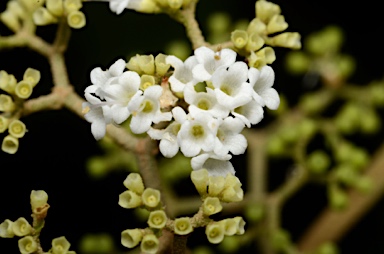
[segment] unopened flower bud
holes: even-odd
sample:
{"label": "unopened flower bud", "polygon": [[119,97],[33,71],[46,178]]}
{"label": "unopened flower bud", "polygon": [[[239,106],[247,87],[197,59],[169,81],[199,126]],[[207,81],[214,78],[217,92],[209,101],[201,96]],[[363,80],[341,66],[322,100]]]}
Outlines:
{"label": "unopened flower bud", "polygon": [[146,188],[143,193],[142,196],[142,200],[145,206],[150,207],[148,208],[153,208],[157,207],[160,203],[161,200],[160,195],[160,191],[150,188]]}
{"label": "unopened flower bud", "polygon": [[150,75],[154,75],[155,73],[155,61],[153,55],[141,55],[143,56],[139,56],[137,60],[140,68],[144,73]]}
{"label": "unopened flower bud", "polygon": [[1,223],[0,226],[0,237],[5,238],[10,238],[14,237],[14,233],[12,228],[13,222],[11,220],[7,219]]}
{"label": "unopened flower bud", "polygon": [[257,33],[252,33],[248,38],[248,39],[247,43],[245,47],[248,52],[256,51],[260,49],[264,44],[265,43],[261,36]]}
{"label": "unopened flower bud", "polygon": [[254,18],[249,24],[247,30],[248,34],[254,34],[252,33],[261,34],[259,35],[267,33],[266,32],[266,24],[258,18]]}
{"label": "unopened flower bud", "polygon": [[213,197],[216,196],[217,196],[224,190],[225,180],[223,176],[210,176],[209,178],[208,191],[209,195]]}
{"label": "unopened flower bud", "polygon": [[126,188],[139,194],[142,194],[144,190],[144,184],[140,174],[136,173],[130,173],[124,181],[123,183]]}
{"label": "unopened flower bud", "polygon": [[274,33],[283,31],[288,28],[288,24],[285,21],[285,19],[283,15],[274,15],[269,22],[267,26],[267,30],[268,34],[272,34]]}
{"label": "unopened flower bud", "polygon": [[67,21],[69,26],[76,29],[79,29],[85,26],[86,24],[86,19],[84,13],[80,11],[73,11],[69,13],[67,17]]}
{"label": "unopened flower bud", "polygon": [[222,223],[224,227],[224,234],[228,236],[231,236],[236,234],[238,229],[238,221],[233,218],[228,218],[223,220],[219,222]]}
{"label": "unopened flower bud", "polygon": [[164,76],[168,71],[170,67],[170,66],[171,65],[166,63],[166,59],[167,55],[162,54],[158,54],[155,58],[155,62],[156,74],[159,76]]}
{"label": "unopened flower bud", "polygon": [[141,78],[140,89],[144,91],[146,89],[151,86],[155,85],[155,78],[151,75],[145,75],[145,74],[141,76]]}
{"label": "unopened flower bud", "polygon": [[23,217],[21,217],[15,221],[12,225],[12,229],[15,235],[20,236],[24,236],[30,234],[32,230],[32,228],[28,221]]}
{"label": "unopened flower bud", "polygon": [[3,133],[8,129],[9,121],[6,117],[0,115],[0,133]]}
{"label": "unopened flower bud", "polygon": [[273,37],[271,41],[271,42],[273,46],[277,46],[289,48],[294,49],[300,49],[301,47],[301,43],[300,38],[301,40],[300,34],[296,32],[287,32],[280,34]]}
{"label": "unopened flower bud", "polygon": [[143,72],[140,67],[139,62],[138,60],[140,56],[141,55],[137,55],[132,57],[131,57],[127,64],[126,65],[127,69],[128,69],[132,71],[137,72],[140,76]]}
{"label": "unopened flower bud", "polygon": [[0,111],[7,112],[11,112],[15,109],[15,105],[13,101],[11,96],[4,94],[0,94]]}
{"label": "unopened flower bud", "polygon": [[207,188],[209,180],[208,171],[205,169],[199,169],[201,170],[196,170],[191,172],[191,179],[197,190],[199,192],[200,196],[203,196],[207,194]]}
{"label": "unopened flower bud", "polygon": [[272,17],[277,14],[280,14],[281,12],[280,6],[271,2],[265,1],[256,1],[255,8],[256,13],[256,17],[260,19],[265,23],[267,24]]}
{"label": "unopened flower bud", "polygon": [[174,230],[175,234],[182,235],[186,235],[192,232],[193,230],[193,228],[191,224],[190,219],[189,217],[184,217],[182,218],[178,218],[174,220]]}
{"label": "unopened flower bud", "polygon": [[48,194],[43,190],[32,190],[30,196],[30,200],[31,206],[33,211],[38,208],[46,205],[48,200]]}
{"label": "unopened flower bud", "polygon": [[348,198],[346,193],[339,187],[335,185],[332,185],[328,187],[328,196],[329,202],[331,207],[338,210],[342,209],[346,207],[348,203]]}
{"label": "unopened flower bud", "polygon": [[150,227],[152,228],[161,229],[165,227],[167,221],[167,217],[164,211],[162,210],[155,210],[157,211],[152,211],[150,214],[147,222]]}
{"label": "unopened flower bud", "polygon": [[25,135],[26,129],[26,127],[24,123],[19,120],[14,120],[9,124],[8,129],[9,133],[13,136],[17,138],[21,138]]}
{"label": "unopened flower bud", "polygon": [[143,235],[142,230],[138,229],[126,229],[128,230],[124,230],[121,234],[121,241],[122,245],[128,248],[132,248],[138,245],[139,244],[143,237]]}
{"label": "unopened flower bud", "polygon": [[180,9],[183,3],[183,0],[167,0],[169,6],[173,9]]}
{"label": "unopened flower bud", "polygon": [[19,146],[19,142],[17,138],[16,138],[11,135],[7,135],[3,140],[1,149],[5,152],[11,154],[15,154],[17,151]]}
{"label": "unopened flower bud", "polygon": [[236,233],[237,235],[241,235],[244,234],[245,230],[244,227],[246,223],[242,217],[238,216],[232,219],[236,222]]}
{"label": "unopened flower bud", "polygon": [[82,1],[80,0],[65,0],[63,1],[64,5],[64,8],[67,13],[70,13],[74,11],[79,11],[77,10],[81,9],[82,5]]}
{"label": "unopened flower bud", "polygon": [[58,22],[58,19],[50,13],[47,9],[43,7],[39,7],[33,14],[33,20],[35,24],[41,26],[56,23]]}
{"label": "unopened flower bud", "polygon": [[30,97],[32,93],[33,89],[32,85],[29,83],[24,81],[20,81],[16,86],[15,89],[15,93],[18,97],[22,99],[26,99]]}
{"label": "unopened flower bud", "polygon": [[239,186],[234,186],[236,187],[231,187],[225,188],[221,194],[221,201],[226,202],[238,202],[242,200],[243,200],[244,193],[241,187]]}
{"label": "unopened flower bud", "polygon": [[203,212],[204,214],[209,216],[213,214],[219,213],[222,209],[222,206],[219,199],[216,197],[208,197],[204,199],[203,208]]}
{"label": "unopened flower bud", "polygon": [[236,30],[231,33],[231,40],[234,44],[235,47],[240,49],[245,47],[246,44],[247,46],[248,38],[248,34],[246,31],[242,30]]}
{"label": "unopened flower bud", "polygon": [[41,74],[40,71],[32,68],[28,68],[24,73],[23,78],[23,80],[31,84],[33,88],[34,87],[35,87],[38,82],[39,82],[41,78]]}
{"label": "unopened flower bud", "polygon": [[150,254],[156,254],[159,247],[159,241],[157,237],[153,234],[147,234],[145,235],[144,235],[143,239],[142,239],[140,247],[142,252]]}
{"label": "unopened flower bud", "polygon": [[67,239],[63,236],[61,237],[59,237],[52,240],[52,253],[55,254],[63,254],[68,252],[70,247],[70,244]]}
{"label": "unopened flower bud", "polygon": [[25,14],[25,12],[23,8],[20,3],[20,2],[13,0],[14,1],[9,1],[7,4],[7,10],[8,10],[13,13],[16,17],[21,18],[23,18]]}
{"label": "unopened flower bud", "polygon": [[20,239],[19,238],[18,244],[19,250],[21,254],[29,254],[33,253],[37,250],[38,246],[37,243],[32,236],[26,236]]}
{"label": "unopened flower bud", "polygon": [[207,225],[206,230],[205,232],[209,242],[214,244],[218,244],[219,243],[224,239],[225,232],[224,223],[214,222],[212,223]]}
{"label": "unopened flower bud", "polygon": [[321,150],[319,150],[312,152],[308,157],[307,159],[307,163],[308,169],[312,172],[316,174],[320,174],[325,172],[328,168],[330,165],[330,161],[329,157],[325,152]]}
{"label": "unopened flower bud", "polygon": [[21,24],[18,18],[14,13],[9,10],[6,10],[0,14],[0,19],[8,28],[14,32],[16,32],[20,30],[21,26]]}
{"label": "unopened flower bud", "polygon": [[130,190],[126,190],[128,191],[125,191],[119,195],[119,199],[118,203],[121,207],[130,209],[131,208],[135,208],[141,205],[142,204],[142,200],[140,196],[136,193]]}
{"label": "unopened flower bud", "polygon": [[64,12],[63,3],[63,1],[61,0],[46,0],[46,7],[50,13],[51,13],[58,17],[62,16]]}

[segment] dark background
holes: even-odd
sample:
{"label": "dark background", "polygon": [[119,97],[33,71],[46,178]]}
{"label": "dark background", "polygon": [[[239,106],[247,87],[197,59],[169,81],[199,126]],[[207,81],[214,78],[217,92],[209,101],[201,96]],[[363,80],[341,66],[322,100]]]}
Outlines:
{"label": "dark background", "polygon": [[[28,134],[20,140],[20,148],[16,155],[0,154],[0,221],[7,219],[15,220],[19,217],[30,217],[29,195],[31,190],[44,189],[49,195],[50,210],[42,236],[43,247],[48,251],[51,239],[64,235],[72,244],[74,250],[78,250],[78,240],[86,233],[110,232],[114,237],[116,245],[120,248],[120,232],[125,229],[132,228],[133,220],[131,213],[117,205],[118,196],[124,189],[122,183],[126,176],[124,172],[115,172],[100,180],[93,180],[89,178],[85,169],[85,161],[90,156],[103,153],[90,133],[90,125],[67,110],[47,112],[40,112],[22,119],[28,127]],[[90,84],[89,73],[95,66],[100,66],[104,69],[111,65],[115,60],[133,53],[159,53],[169,40],[185,39],[183,27],[163,15],[145,15],[127,11],[118,17],[110,12],[106,3],[85,3],[82,9],[87,18],[87,26],[79,30],[74,30],[66,57],[70,79],[79,94],[83,94],[84,88]],[[371,0],[362,2],[342,1],[331,1],[282,0],[274,2],[281,6],[284,15],[290,26],[287,30],[300,32],[303,37],[330,24],[341,26],[346,33],[346,42],[343,51],[354,56],[357,60],[357,70],[351,79],[355,83],[365,84],[372,80],[382,78],[384,53],[382,37],[384,23],[379,2]],[[340,243],[342,253],[384,253],[384,203],[382,200]],[[49,93],[51,86],[51,78],[48,64],[44,58],[27,49],[14,49],[0,52],[0,68],[15,75],[17,79],[21,79],[25,69],[31,67],[41,70],[42,78],[31,97]],[[283,225],[293,232],[293,238],[297,239],[307,223],[317,214],[325,203],[325,189],[319,192],[317,188],[309,199],[316,205],[310,205],[305,199],[309,196],[301,194],[292,201],[285,210]],[[197,16],[204,30],[208,14],[217,11],[229,11],[233,21],[243,18],[250,20],[254,17],[254,1],[241,1],[205,0],[198,4]],[[300,88],[300,82],[287,76],[282,63],[283,56],[288,50],[277,50],[277,61],[273,64],[276,74],[276,90],[290,95]],[[0,239],[0,253],[17,253],[17,238],[12,239]],[[38,28],[38,33],[48,40],[52,40],[55,26]],[[0,34],[5,35],[10,33],[4,26],[0,25]],[[6,1],[0,1],[0,11],[4,10]]]}

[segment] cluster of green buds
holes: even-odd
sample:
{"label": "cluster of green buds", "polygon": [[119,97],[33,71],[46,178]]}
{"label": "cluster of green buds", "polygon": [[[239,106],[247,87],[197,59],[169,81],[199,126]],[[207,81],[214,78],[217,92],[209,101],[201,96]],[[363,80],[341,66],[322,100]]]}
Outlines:
{"label": "cluster of green buds", "polygon": [[[249,24],[246,30],[234,30],[231,35],[231,40],[240,55],[246,56],[250,67],[260,68],[267,64],[270,64],[274,62],[276,58],[275,53],[272,47],[285,47],[293,49],[301,49],[300,35],[296,32],[288,32],[280,33],[287,29],[288,26],[283,15],[281,15],[281,10],[279,5],[264,0],[260,0],[256,2],[255,10],[256,8],[256,17]],[[265,45],[270,45],[268,46],[262,47]]]}
{"label": "cluster of green buds", "polygon": [[0,112],[4,112],[0,114],[0,133],[4,133],[8,129],[9,135],[4,138],[2,144],[2,150],[7,153],[12,154],[16,153],[18,149],[19,143],[18,139],[23,137],[26,131],[26,127],[24,123],[19,120],[20,114],[20,109],[23,105],[23,101],[29,98],[32,93],[34,87],[40,81],[40,71],[30,68],[28,68],[25,72],[22,80],[18,82],[14,76],[15,75],[9,74],[3,70],[0,71],[0,89],[1,89],[8,94],[0,94]]}
{"label": "cluster of green buds", "polygon": [[[12,238],[15,236],[22,237],[18,242],[19,250],[21,254],[30,254],[35,253],[41,248],[39,239],[39,235],[41,230],[44,225],[44,218],[46,217],[49,206],[47,202],[48,200],[48,196],[46,192],[42,190],[35,191],[33,190],[30,196],[30,200],[32,211],[32,216],[34,219],[33,227],[23,216],[14,221],[7,219],[0,224],[0,237],[5,238]],[[49,253],[56,254],[77,254],[73,251],[69,251],[70,244],[65,237],[59,237],[52,240],[52,247]]]}
{"label": "cluster of green buds", "polygon": [[62,18],[66,18],[69,26],[76,29],[79,29],[85,26],[86,20],[84,13],[79,10],[82,8],[82,0],[45,0],[45,7],[39,7],[33,14],[33,20],[36,25],[42,26],[50,24],[58,23]]}
{"label": "cluster of green buds", "polygon": [[14,32],[16,32],[20,30],[22,26],[24,20],[28,20],[30,16],[37,8],[41,7],[44,2],[45,1],[33,0],[12,0],[7,3],[7,5],[6,10],[0,14],[0,19],[8,28]]}

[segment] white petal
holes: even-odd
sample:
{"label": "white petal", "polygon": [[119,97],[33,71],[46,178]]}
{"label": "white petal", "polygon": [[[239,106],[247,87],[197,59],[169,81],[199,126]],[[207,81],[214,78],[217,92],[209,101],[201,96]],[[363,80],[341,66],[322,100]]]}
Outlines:
{"label": "white petal", "polygon": [[186,122],[187,116],[185,112],[181,107],[178,106],[174,108],[173,107],[172,112],[173,116],[176,122],[181,123],[183,123],[185,120]]}
{"label": "white petal", "polygon": [[153,139],[158,140],[162,139],[163,136],[165,132],[165,129],[161,130],[157,129],[155,129],[151,127],[147,132],[148,135]]}
{"label": "white petal", "polygon": [[100,86],[106,83],[109,77],[109,75],[104,72],[100,67],[97,67],[92,70],[90,74],[90,77],[92,84]]}
{"label": "white petal", "polygon": [[254,88],[256,92],[259,92],[271,87],[272,87],[274,82],[275,76],[273,69],[269,66],[265,65],[267,66],[262,67],[261,71],[260,72],[260,76],[257,81],[254,85]]}
{"label": "white petal", "polygon": [[148,131],[152,123],[152,119],[151,118],[144,114],[142,114],[132,117],[130,124],[131,131],[136,134],[140,134]]}
{"label": "white petal", "polygon": [[168,139],[170,138],[165,138],[163,139],[162,139],[159,146],[160,150],[164,157],[171,158],[175,156],[179,150],[179,147],[176,139],[172,140]]}
{"label": "white petal", "polygon": [[[115,76],[120,76],[123,72],[125,68],[126,64],[126,62],[122,59],[118,59],[114,64],[110,66],[109,70],[108,70],[112,76],[117,77]],[[123,2],[125,1],[118,0],[118,1]],[[124,5],[124,7],[123,10],[125,7]],[[125,2],[127,2],[126,0]]]}
{"label": "white petal", "polygon": [[247,141],[245,137],[241,134],[236,134],[238,135],[227,136],[226,141],[225,139],[225,144],[228,148],[231,153],[235,155],[243,154],[245,151],[247,147]]}
{"label": "white petal", "polygon": [[197,64],[192,70],[193,77],[200,82],[202,81],[206,81],[210,80],[212,75],[208,72],[203,64]]}
{"label": "white petal", "polygon": [[276,90],[272,88],[268,89],[267,89],[260,93],[260,95],[263,99],[266,105],[269,109],[275,110],[278,108],[280,103],[280,99],[278,94]]}
{"label": "white petal", "polygon": [[93,135],[96,140],[99,140],[105,136],[106,132],[106,124],[102,119],[98,119],[94,121],[93,121],[91,125],[91,131]]}
{"label": "white petal", "polygon": [[114,105],[111,108],[111,109],[113,116],[113,121],[118,124],[120,124],[127,120],[130,115],[130,113],[127,107],[126,106]]}

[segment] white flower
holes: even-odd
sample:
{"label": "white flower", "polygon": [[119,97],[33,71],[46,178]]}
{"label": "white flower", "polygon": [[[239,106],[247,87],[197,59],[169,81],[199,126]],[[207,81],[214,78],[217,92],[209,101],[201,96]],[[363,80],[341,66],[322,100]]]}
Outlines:
{"label": "white flower", "polygon": [[184,121],[181,126],[180,130],[177,136],[181,151],[186,157],[192,157],[197,155],[202,151],[208,152],[213,151],[214,147],[214,141],[218,125],[217,119],[214,118],[208,114],[197,112],[196,115],[190,116],[190,119]]}
{"label": "white flower", "polygon": [[186,59],[184,63],[178,58],[174,56],[167,56],[166,61],[166,63],[171,65],[174,69],[173,75],[169,77],[169,82],[171,85],[171,89],[175,92],[183,92],[184,89],[187,84],[191,84],[194,85],[198,82],[193,78],[192,72],[192,68],[197,64],[196,56],[191,56]]}
{"label": "white flower", "polygon": [[149,87],[145,90],[143,95],[136,93],[132,99],[128,106],[128,110],[131,112],[132,116],[130,127],[133,133],[140,134],[138,133],[143,133],[149,130],[152,123],[158,123],[162,121],[169,121],[172,119],[172,115],[170,112],[162,113],[160,110],[160,101],[159,99],[163,91],[162,87],[158,85],[153,86]]}
{"label": "white flower", "polygon": [[229,160],[233,157],[231,155],[227,154],[223,156],[219,156],[213,153],[203,153],[191,159],[191,165],[194,170],[199,170],[203,168],[207,169],[209,175],[227,177],[225,176],[229,173],[235,176],[235,171],[233,166]]}
{"label": "white flower", "polygon": [[214,86],[217,99],[218,102],[225,107],[230,110],[232,110],[249,102],[252,98],[252,93],[253,91],[251,85],[247,82],[248,76],[248,69],[247,65],[243,62],[237,62],[227,68],[220,68],[213,73],[212,78],[212,85]]}
{"label": "white flower", "polygon": [[251,124],[256,124],[260,122],[263,118],[263,114],[264,112],[262,107],[259,103],[254,100],[251,100],[251,101],[244,105],[236,108],[230,112],[235,116],[235,117],[243,121],[243,122],[249,129],[251,126]]}
{"label": "white flower", "polygon": [[219,126],[216,137],[215,141],[215,145],[214,152],[218,155],[225,155],[229,152],[235,155],[242,154],[244,153],[247,146],[247,141],[245,137],[240,133],[244,127],[244,123],[239,119],[231,117],[226,117]]}
{"label": "white flower", "polygon": [[192,71],[193,73],[193,77],[199,81],[209,81],[214,72],[221,66],[227,67],[233,64],[236,60],[236,52],[230,49],[223,49],[219,52],[215,52],[208,48],[203,46],[198,48],[194,51],[198,64],[194,67]]}
{"label": "white flower", "polygon": [[279,105],[280,101],[279,96],[276,90],[272,88],[274,81],[275,77],[273,69],[269,66],[264,66],[260,71],[252,67],[248,72],[249,80],[250,84],[252,85],[254,90],[253,94],[253,98],[262,106],[266,106],[271,109],[277,109]]}

